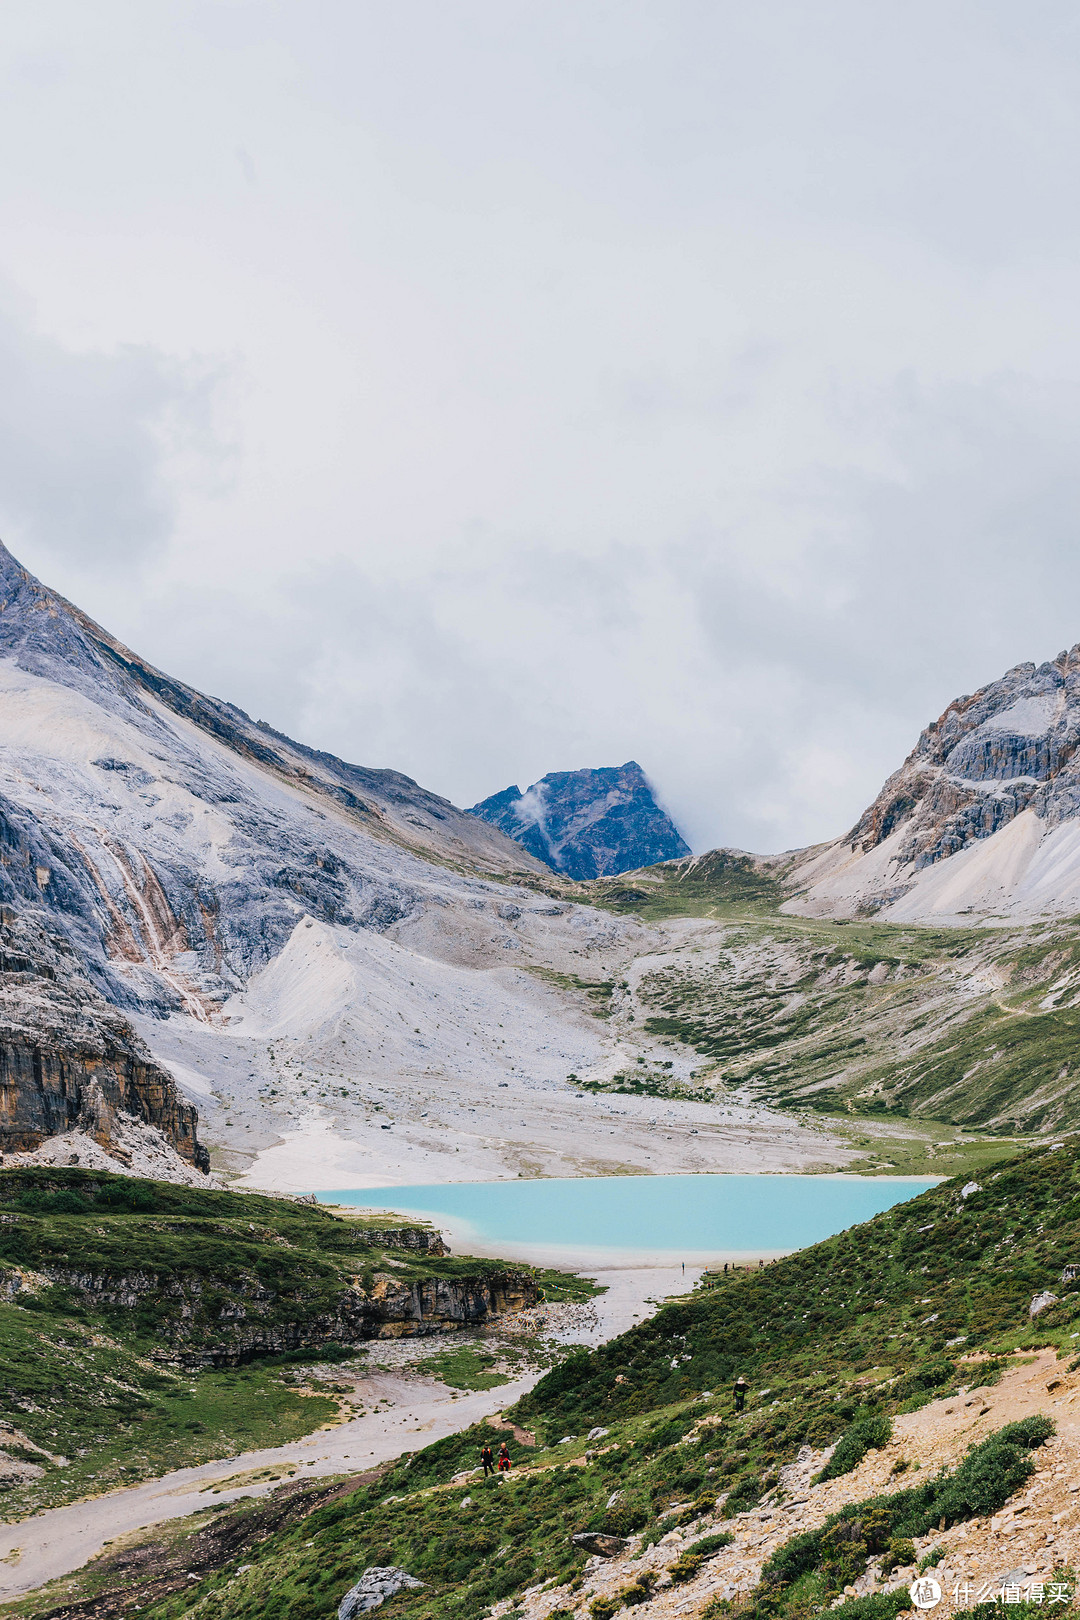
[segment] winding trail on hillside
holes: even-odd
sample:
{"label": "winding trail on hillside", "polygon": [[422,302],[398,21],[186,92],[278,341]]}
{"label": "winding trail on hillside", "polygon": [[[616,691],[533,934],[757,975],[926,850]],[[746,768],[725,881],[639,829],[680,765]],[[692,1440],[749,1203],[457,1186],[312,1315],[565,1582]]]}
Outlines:
{"label": "winding trail on hillside", "polygon": [[[290,1467],[310,1478],[362,1472],[405,1452],[419,1449],[508,1408],[537,1382],[542,1373],[537,1371],[482,1393],[458,1394],[433,1379],[380,1373],[362,1377],[362,1396],[370,1406],[389,1404],[389,1408],[324,1428],[287,1445],[241,1453],[43,1512],[17,1523],[0,1525],[0,1601],[9,1601],[82,1567],[111,1541],[215,1505],[269,1493],[281,1482],[283,1470]],[[595,1330],[555,1335],[567,1343],[600,1344],[646,1318],[664,1298],[690,1290],[701,1275],[701,1267],[663,1266],[589,1271],[608,1291],[594,1300],[598,1322]],[[433,1350],[453,1343],[449,1336],[428,1340]]]}

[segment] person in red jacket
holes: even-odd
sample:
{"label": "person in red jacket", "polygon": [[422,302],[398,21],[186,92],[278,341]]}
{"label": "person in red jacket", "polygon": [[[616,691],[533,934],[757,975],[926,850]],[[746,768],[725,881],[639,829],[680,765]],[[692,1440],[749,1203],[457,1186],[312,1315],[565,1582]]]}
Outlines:
{"label": "person in red jacket", "polygon": [[498,1458],[498,1468],[499,1472],[509,1471],[511,1467],[511,1461],[506,1442],[503,1442],[499,1449]]}

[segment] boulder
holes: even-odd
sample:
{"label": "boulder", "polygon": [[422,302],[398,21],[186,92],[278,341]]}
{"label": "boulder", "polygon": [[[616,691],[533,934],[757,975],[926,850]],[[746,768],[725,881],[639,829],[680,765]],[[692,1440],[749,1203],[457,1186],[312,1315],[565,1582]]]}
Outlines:
{"label": "boulder", "polygon": [[338,1620],[353,1620],[354,1616],[373,1610],[402,1590],[422,1588],[425,1584],[400,1568],[392,1566],[367,1568],[354,1586],[349,1589],[342,1599],[337,1612]]}
{"label": "boulder", "polygon": [[[627,1539],[598,1532],[581,1532],[573,1535],[571,1539],[573,1545],[588,1553],[605,1558],[617,1557],[624,1552],[628,1544]],[[348,1617],[341,1616],[338,1620],[348,1620]]]}

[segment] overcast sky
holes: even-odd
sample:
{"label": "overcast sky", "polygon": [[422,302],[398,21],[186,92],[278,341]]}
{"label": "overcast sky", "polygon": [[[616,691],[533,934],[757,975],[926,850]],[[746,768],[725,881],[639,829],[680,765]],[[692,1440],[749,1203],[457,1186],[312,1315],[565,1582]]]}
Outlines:
{"label": "overcast sky", "polygon": [[19,558],[157,664],[308,742],[366,764],[395,766],[462,805],[552,770],[640,761],[697,850],[724,842],[765,852],[843,832],[950,698],[1080,639],[1080,14],[1073,0],[850,0],[619,0],[380,0],[5,0],[0,43],[0,532]]}

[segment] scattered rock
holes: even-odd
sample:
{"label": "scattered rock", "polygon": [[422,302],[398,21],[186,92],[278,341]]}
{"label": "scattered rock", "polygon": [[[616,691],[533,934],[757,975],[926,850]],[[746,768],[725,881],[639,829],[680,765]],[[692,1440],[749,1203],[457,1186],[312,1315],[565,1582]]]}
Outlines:
{"label": "scattered rock", "polygon": [[1044,1291],[1034,1296],[1029,1306],[1029,1317],[1033,1318],[1058,1301],[1058,1296],[1048,1291]]}
{"label": "scattered rock", "polygon": [[[571,1537],[572,1544],[593,1555],[603,1558],[614,1558],[624,1552],[628,1544],[626,1539],[598,1532],[578,1532]],[[339,1620],[349,1620],[348,1616],[339,1616]]]}
{"label": "scattered rock", "polygon": [[586,1438],[590,1442],[607,1436],[610,1432],[609,1428],[601,1426],[597,1426],[590,1430]]}
{"label": "scattered rock", "polygon": [[337,1612],[338,1620],[352,1620],[355,1615],[368,1612],[380,1606],[391,1597],[406,1589],[420,1589],[425,1584],[399,1567],[389,1566],[385,1567],[370,1567],[365,1569],[358,1582],[344,1595]]}

